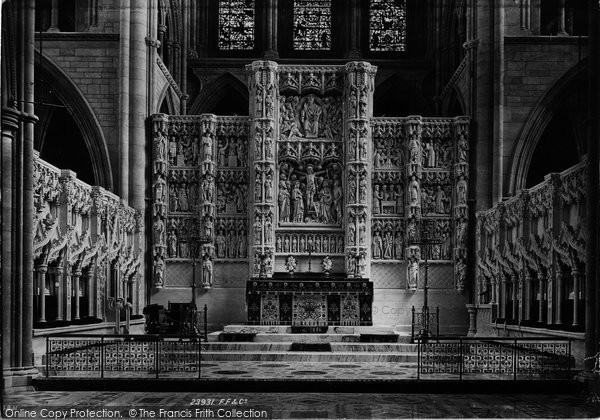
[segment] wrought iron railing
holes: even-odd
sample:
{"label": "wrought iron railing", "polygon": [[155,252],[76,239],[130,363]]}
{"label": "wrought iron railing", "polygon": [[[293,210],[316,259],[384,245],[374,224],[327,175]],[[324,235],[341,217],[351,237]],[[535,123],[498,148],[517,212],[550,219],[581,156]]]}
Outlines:
{"label": "wrought iron railing", "polygon": [[417,338],[425,339],[427,337],[439,337],[439,307],[436,307],[435,311],[430,311],[428,306],[423,310],[417,312],[413,305],[412,310],[411,333],[411,343],[414,343]]}
{"label": "wrought iron railing", "polygon": [[46,335],[45,377],[58,376],[78,377],[82,376],[103,378],[114,377],[123,377],[124,372],[127,377],[144,378],[157,378],[161,375],[166,376],[182,376],[201,377],[202,342],[198,336],[146,335],[111,335],[72,334],[68,335]]}
{"label": "wrought iron railing", "polygon": [[479,337],[439,337],[435,339],[417,339],[418,346],[417,379],[475,379],[479,380],[492,379],[521,380],[544,379],[570,379],[572,362],[571,351],[571,340],[552,337],[545,338]]}

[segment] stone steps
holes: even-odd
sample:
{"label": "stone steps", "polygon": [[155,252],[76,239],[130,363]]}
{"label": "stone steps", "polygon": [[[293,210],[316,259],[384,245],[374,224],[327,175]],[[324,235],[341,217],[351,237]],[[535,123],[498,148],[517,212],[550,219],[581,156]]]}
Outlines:
{"label": "stone steps", "polygon": [[[203,351],[231,351],[265,352],[270,351],[281,352],[290,351],[292,345],[295,341],[287,342],[211,342],[203,343]],[[333,342],[330,343],[332,352],[374,352],[383,353],[406,352],[417,352],[417,344],[399,343],[355,343]]]}
{"label": "stone steps", "polygon": [[260,342],[264,343],[283,342],[316,343],[337,343],[341,342],[352,343],[368,342],[373,343],[377,343],[377,341],[388,343],[394,342],[403,343],[410,343],[410,335],[401,335],[397,333],[387,332],[378,333],[376,332],[347,334],[333,333],[320,334],[302,333],[297,334],[287,333],[243,332],[236,332],[220,331],[208,334],[208,342]]}
{"label": "stone steps", "polygon": [[378,353],[374,352],[294,352],[266,351],[262,352],[244,351],[203,351],[201,354],[202,361],[274,361],[297,362],[390,362],[417,363],[417,354],[413,352]]}

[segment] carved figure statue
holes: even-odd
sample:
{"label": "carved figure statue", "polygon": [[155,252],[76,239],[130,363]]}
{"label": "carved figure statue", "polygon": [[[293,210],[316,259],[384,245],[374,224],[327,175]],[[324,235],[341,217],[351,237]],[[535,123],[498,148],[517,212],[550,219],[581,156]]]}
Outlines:
{"label": "carved figure statue", "polygon": [[309,95],[306,102],[304,104],[300,115],[306,139],[307,138],[317,138],[319,131],[319,121],[321,117],[322,111],[321,106],[315,103],[315,99],[314,95]]}
{"label": "carved figure statue", "polygon": [[219,166],[224,167],[227,163],[226,158],[227,154],[227,150],[229,146],[229,143],[227,139],[224,139],[223,144],[222,146],[218,148],[218,162]]}
{"label": "carved figure statue", "polygon": [[434,212],[439,214],[443,214],[446,213],[446,207],[445,209],[446,199],[446,195],[444,191],[440,185],[438,185],[434,196]]}
{"label": "carved figure statue", "polygon": [[272,176],[269,172],[266,177],[264,186],[265,190],[265,201],[268,202],[272,202],[273,200],[273,183]]}
{"label": "carved figure statue", "polygon": [[213,267],[212,263],[212,259],[208,253],[206,253],[203,258],[202,267],[202,279],[204,288],[208,288],[212,287],[212,279],[213,273],[212,271]]}
{"label": "carved figure statue", "polygon": [[372,250],[373,259],[381,259],[383,254],[383,242],[379,231],[376,231],[373,239]]}
{"label": "carved figure statue", "polygon": [[165,227],[164,223],[161,218],[156,218],[153,225],[154,236],[155,244],[157,244],[161,245],[165,243]]}
{"label": "carved figure statue", "polygon": [[419,184],[415,177],[413,175],[409,184],[409,201],[411,206],[418,206],[419,200]]}
{"label": "carved figure statue", "polygon": [[328,255],[324,257],[321,264],[323,271],[328,275],[332,269],[333,263],[329,255]]}
{"label": "carved figure statue", "polygon": [[329,223],[331,220],[331,210],[333,199],[329,185],[328,181],[324,180],[322,184],[323,186],[320,192],[320,213],[321,219],[323,223]]}
{"label": "carved figure statue", "polygon": [[416,137],[412,136],[411,137],[409,144],[409,155],[410,163],[414,163],[412,164],[418,163],[419,157],[419,145],[417,140]]}
{"label": "carved figure statue", "polygon": [[408,265],[408,284],[410,289],[416,289],[418,285],[419,271],[419,266],[418,262],[415,257],[415,259],[411,259],[411,260]]}
{"label": "carved figure statue", "polygon": [[279,184],[278,202],[279,208],[279,217],[282,222],[290,222],[290,194],[285,180],[281,180]]}
{"label": "carved figure statue", "polygon": [[154,287],[161,288],[164,284],[163,280],[164,272],[164,261],[162,257],[158,255],[155,259],[154,264]]}
{"label": "carved figure statue", "polygon": [[171,230],[168,237],[168,254],[169,258],[176,258],[177,256],[177,239],[176,234],[174,230]]}
{"label": "carved figure statue", "polygon": [[463,133],[461,133],[457,142],[458,154],[458,162],[461,163],[466,163],[467,161],[467,153],[469,148],[467,139]]}
{"label": "carved figure statue", "polygon": [[248,247],[247,240],[247,236],[245,230],[240,230],[238,234],[238,258],[246,258],[247,256],[247,245]]}
{"label": "carved figure statue", "polygon": [[465,176],[461,176],[456,185],[457,195],[457,205],[465,205],[467,201],[467,183],[464,177]]}
{"label": "carved figure statue", "polygon": [[394,241],[394,251],[395,259],[399,259],[398,260],[402,259],[403,253],[403,241],[402,232],[398,231],[396,234]]}
{"label": "carved figure statue", "polygon": [[218,258],[224,258],[226,255],[226,240],[222,230],[219,230],[217,235],[216,236],[215,240],[216,248],[216,253]]}
{"label": "carved figure statue", "polygon": [[212,139],[207,132],[202,138],[203,148],[204,160],[212,160]]}
{"label": "carved figure statue", "polygon": [[380,190],[380,186],[381,185],[378,184],[374,185],[373,197],[374,195],[373,206],[373,214],[381,214],[382,212],[382,201],[384,197]]}
{"label": "carved figure statue", "polygon": [[433,144],[433,141],[429,142],[427,142],[425,146],[426,150],[426,166],[431,168],[436,167],[436,151]]}
{"label": "carved figure statue", "polygon": [[333,196],[336,220],[337,223],[341,222],[343,217],[342,212],[343,190],[341,185],[341,181],[338,176],[334,182],[333,192]]}
{"label": "carved figure statue", "polygon": [[302,223],[304,216],[304,207],[303,194],[300,188],[300,182],[296,180],[292,194],[292,199],[294,208],[293,211],[293,221],[297,223]]}
{"label": "carved figure statue", "polygon": [[391,231],[387,231],[384,238],[384,245],[383,258],[386,259],[392,259],[393,257],[393,239]]}

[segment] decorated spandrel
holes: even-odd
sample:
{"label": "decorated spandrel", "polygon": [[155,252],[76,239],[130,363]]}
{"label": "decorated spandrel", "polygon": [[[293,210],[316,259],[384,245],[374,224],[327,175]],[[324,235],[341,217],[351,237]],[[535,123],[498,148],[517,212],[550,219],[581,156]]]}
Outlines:
{"label": "decorated spandrel", "polygon": [[406,0],[371,0],[369,3],[369,45],[371,51],[391,52],[406,51]]}
{"label": "decorated spandrel", "polygon": [[293,44],[295,50],[329,50],[331,47],[331,0],[294,0],[294,15]]}
{"label": "decorated spandrel", "polygon": [[254,48],[255,20],[255,0],[219,0],[219,14],[218,18],[219,30],[218,48],[222,50],[251,50]]}

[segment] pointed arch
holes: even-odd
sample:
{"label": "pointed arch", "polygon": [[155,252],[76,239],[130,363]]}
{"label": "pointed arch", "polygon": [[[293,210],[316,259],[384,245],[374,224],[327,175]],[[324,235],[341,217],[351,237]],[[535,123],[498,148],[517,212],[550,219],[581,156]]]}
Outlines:
{"label": "pointed arch", "polygon": [[[519,135],[516,145],[509,174],[508,194],[513,195],[518,191],[526,187],[527,177],[534,153],[543,134],[560,107],[572,93],[577,91],[577,85],[586,73],[588,59],[584,59],[569,70],[546,92],[531,111]],[[582,145],[577,145],[581,158]]]}
{"label": "pointed arch", "polygon": [[[48,83],[52,84],[53,92],[62,103],[75,122],[81,133],[92,162],[92,168],[97,185],[101,186],[108,190],[113,191],[113,177],[107,144],[100,124],[91,106],[77,85],[70,79],[68,75],[46,56],[41,56],[36,49],[36,69]],[[41,67],[37,66],[41,59]]]}
{"label": "pointed arch", "polygon": [[227,72],[205,86],[200,92],[190,107],[189,114],[198,115],[204,113],[211,113],[223,115],[230,115],[234,114],[241,115],[248,115],[249,95],[247,86],[231,73]]}
{"label": "pointed arch", "polygon": [[375,89],[373,104],[373,115],[377,117],[401,117],[411,115],[431,115],[431,110],[425,98],[421,89],[416,85],[404,79],[398,75],[394,74],[378,84]]}

